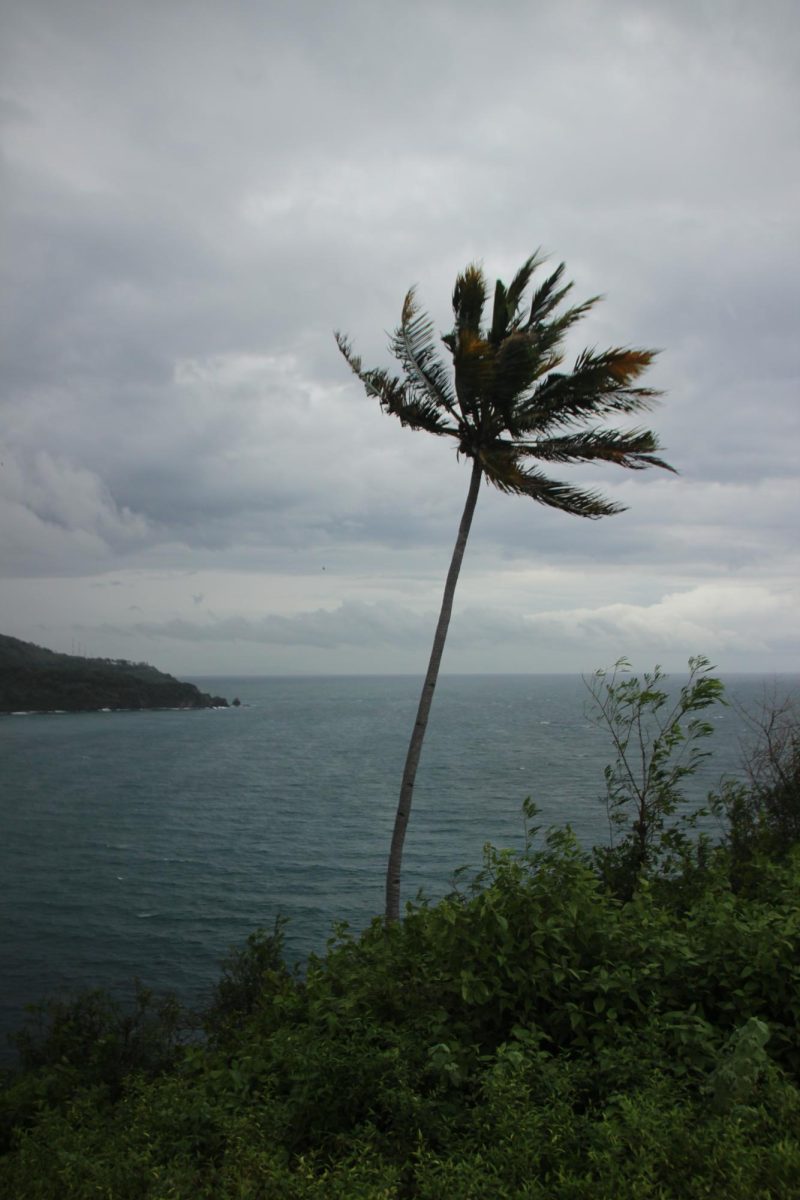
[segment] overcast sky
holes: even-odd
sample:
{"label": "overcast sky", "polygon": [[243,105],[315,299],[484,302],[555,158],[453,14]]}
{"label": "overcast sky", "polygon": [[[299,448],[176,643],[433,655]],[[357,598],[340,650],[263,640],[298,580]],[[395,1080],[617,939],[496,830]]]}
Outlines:
{"label": "overcast sky", "polygon": [[451,327],[450,295],[457,271],[480,259],[490,279],[508,278],[537,246],[566,265],[578,299],[600,292],[607,298],[576,331],[574,348],[628,344],[662,349],[648,381],[666,394],[649,419],[679,475],[601,467],[582,474],[629,510],[595,523],[483,487],[459,586],[443,671],[591,672],[625,654],[638,666],[681,667],[691,653],[705,653],[724,671],[798,671],[798,315],[800,311],[800,8],[795,1],[462,0],[386,3],[381,0],[2,0],[3,326],[0,444],[0,631],[61,650],[148,660],[174,674],[423,671],[470,471],[447,440],[404,429],[366,396],[337,351],[332,330],[346,330],[369,365],[391,365],[385,343],[411,283],[443,333]]}

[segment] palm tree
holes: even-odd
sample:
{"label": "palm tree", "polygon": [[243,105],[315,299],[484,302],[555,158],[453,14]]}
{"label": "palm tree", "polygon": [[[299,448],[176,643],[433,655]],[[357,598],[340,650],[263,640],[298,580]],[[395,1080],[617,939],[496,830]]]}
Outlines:
{"label": "palm tree", "polygon": [[508,287],[497,280],[490,325],[482,320],[489,293],[481,266],[472,263],[457,279],[453,295],[454,327],[442,340],[452,359],[452,372],[436,353],[433,322],[419,309],[413,287],[405,297],[401,320],[389,343],[403,370],[399,378],[382,369],[364,369],[346,336],[336,332],[338,347],[370,396],[376,396],[383,410],[398,417],[403,425],[455,439],[458,454],[472,461],[468,493],[446,581],[440,614],[406,759],[387,870],[385,915],[388,923],[398,920],[402,855],[417,769],[451,614],[453,598],[482,477],[503,492],[521,494],[546,505],[581,517],[598,518],[624,510],[597,492],[556,480],[529,464],[531,459],[555,463],[607,461],[632,470],[655,466],[673,470],[654,453],[660,449],[654,433],[643,429],[618,430],[585,425],[586,420],[611,414],[628,415],[648,408],[657,391],[632,385],[652,362],[655,351],[626,348],[582,351],[570,372],[561,370],[563,340],[568,330],[592,308],[600,296],[557,312],[573,285],[563,282],[563,263],[534,290],[529,308],[522,310],[523,296],[541,260],[536,253],[525,262]]}

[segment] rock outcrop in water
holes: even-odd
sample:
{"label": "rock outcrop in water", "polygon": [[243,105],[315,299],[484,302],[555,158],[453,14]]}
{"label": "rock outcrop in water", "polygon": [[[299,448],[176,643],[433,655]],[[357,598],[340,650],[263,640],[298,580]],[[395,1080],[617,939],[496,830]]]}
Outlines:
{"label": "rock outcrop in water", "polygon": [[144,663],[134,663],[120,659],[90,658],[59,653],[8,636],[0,635],[0,713],[27,712],[126,710],[178,708],[193,709],[228,706],[227,700],[200,692],[194,685],[183,682]]}

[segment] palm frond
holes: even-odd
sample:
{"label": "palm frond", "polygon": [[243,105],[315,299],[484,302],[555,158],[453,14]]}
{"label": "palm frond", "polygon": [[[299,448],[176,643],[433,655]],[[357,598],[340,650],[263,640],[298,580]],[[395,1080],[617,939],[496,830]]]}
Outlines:
{"label": "palm frond", "polygon": [[653,362],[659,351],[624,347],[613,347],[599,354],[593,350],[586,349],[577,357],[574,372],[590,370],[604,371],[619,384],[626,385],[643,373]]}
{"label": "palm frond", "polygon": [[447,422],[434,402],[418,395],[403,382],[382,369],[374,369],[360,373],[360,377],[368,393],[377,397],[383,410],[389,414],[397,416],[402,424],[415,429],[422,429],[438,435],[455,435],[456,431]]}
{"label": "palm frond", "polygon": [[660,448],[657,437],[649,430],[637,429],[625,431],[595,428],[570,434],[528,442],[515,443],[515,448],[520,457],[534,457],[543,461],[558,462],[578,462],[607,461],[628,469],[639,470],[651,466],[657,466],[675,473],[675,469],[655,454]]}
{"label": "palm frond", "polygon": [[490,334],[490,341],[494,344],[498,344],[507,336],[509,329],[509,323],[508,294],[502,281],[498,279],[495,286],[492,320]]}
{"label": "palm frond", "polygon": [[492,364],[491,348],[488,342],[478,334],[463,331],[458,337],[453,354],[456,392],[462,423],[475,429],[482,428],[484,423],[484,413],[488,406],[488,388],[491,380]]}
{"label": "palm frond", "polygon": [[384,411],[398,417],[402,424],[415,429],[422,429],[440,436],[458,436],[457,430],[446,422],[437,405],[432,401],[419,395],[403,381],[382,368],[364,370],[360,357],[353,352],[352,345],[346,337],[337,331],[335,337],[340,350],[353,371],[362,382],[368,395],[376,397]]}
{"label": "palm frond", "polygon": [[501,280],[496,281],[491,328],[489,339],[492,344],[497,345],[506,337],[515,332],[520,326],[519,310],[523,294],[536,268],[542,263],[538,251],[524,262],[507,289]]}
{"label": "palm frond", "polygon": [[355,374],[360,376],[362,365],[361,357],[357,355],[353,349],[351,340],[339,330],[335,330],[334,335],[338,348]]}
{"label": "palm frond", "polygon": [[568,425],[587,417],[615,413],[630,414],[648,409],[661,393],[656,389],[631,386],[631,381],[637,378],[653,361],[657,351],[616,348],[598,354],[595,350],[586,350],[579,356],[571,373],[552,373],[542,382],[525,402],[520,418],[528,432]]}
{"label": "palm frond", "polygon": [[400,323],[391,340],[391,351],[404,368],[408,380],[421,394],[420,399],[428,398],[437,406],[457,419],[455,411],[456,398],[448,371],[435,352],[433,321],[420,310],[416,302],[415,290],[411,288],[405,298]]}
{"label": "palm frond", "polygon": [[[535,338],[540,352],[543,356],[549,352],[557,351],[569,329],[586,315],[599,300],[600,296],[594,296],[583,302],[567,309],[559,316],[552,320],[538,323],[530,327],[530,336]],[[559,362],[561,357],[559,353]]]}
{"label": "palm frond", "polygon": [[534,273],[544,260],[540,255],[539,249],[524,262],[507,289],[507,305],[513,319],[517,314],[525,291]]}
{"label": "palm frond", "polygon": [[453,294],[453,306],[456,333],[468,333],[474,336],[480,335],[483,312],[487,297],[486,281],[481,267],[477,264],[471,264],[457,278]]}
{"label": "palm frond", "polygon": [[513,446],[496,444],[482,450],[478,458],[489,481],[502,492],[527,496],[539,503],[575,515],[590,519],[595,519],[624,511],[624,506],[609,501],[600,493],[592,489],[577,487],[558,480],[553,480],[538,470],[522,467]]}
{"label": "palm frond", "polygon": [[530,311],[527,323],[529,328],[544,321],[575,285],[571,282],[561,288],[557,287],[565,271],[565,265],[562,261],[556,269],[539,287],[532,296]]}
{"label": "palm frond", "polygon": [[540,375],[541,363],[538,348],[527,333],[519,331],[508,335],[502,340],[493,358],[490,383],[487,392],[487,397],[498,420],[498,427],[507,429],[514,436],[521,436],[522,430],[517,429],[516,414],[520,396],[524,396]]}

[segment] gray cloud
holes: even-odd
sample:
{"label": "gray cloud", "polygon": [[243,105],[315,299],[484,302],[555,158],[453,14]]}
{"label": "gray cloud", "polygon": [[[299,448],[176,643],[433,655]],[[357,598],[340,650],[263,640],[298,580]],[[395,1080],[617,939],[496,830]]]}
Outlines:
{"label": "gray cloud", "polygon": [[[675,668],[702,647],[704,653],[726,656],[738,669],[745,669],[760,657],[778,671],[800,648],[792,600],[760,585],[734,586],[724,581],[666,594],[656,604],[615,603],[528,613],[469,606],[458,610],[447,645],[450,658],[463,664],[491,663],[499,670],[587,670],[611,664],[624,654],[643,659],[654,653]],[[196,620],[182,618],[110,627],[102,631],[119,639],[137,636],[159,642],[189,643],[198,646],[225,643],[284,649],[291,647],[317,652],[361,654],[366,662],[388,651],[400,653],[391,659],[393,665],[415,670],[423,663],[435,618],[434,611],[416,611],[398,603],[345,602],[334,608],[299,611],[288,616],[274,613],[255,618],[233,617]],[[747,645],[742,644],[742,631],[747,631]]]}
{"label": "gray cloud", "polygon": [[[385,338],[411,282],[443,330],[454,273],[473,257],[484,258],[489,275],[510,273],[538,243],[566,261],[580,296],[604,290],[608,298],[576,334],[574,346],[626,342],[663,347],[652,381],[668,393],[652,417],[680,479],[581,473],[630,506],[626,515],[592,526],[487,491],[482,495],[462,585],[472,571],[497,614],[520,599],[503,592],[509,565],[582,571],[587,586],[615,567],[621,605],[634,578],[653,575],[650,605],[661,605],[671,578],[688,590],[725,580],[777,594],[796,583],[797,283],[800,273],[797,205],[798,11],[790,2],[724,3],[506,5],[500,14],[470,0],[388,8],[354,0],[338,5],[172,3],[156,6],[11,0],[4,21],[2,121],[5,159],[3,288],[5,297],[0,474],[0,576],[68,580],[151,570],[239,572],[241,609],[222,620],[250,622],[260,589],[284,588],[325,563],[340,591],[324,601],[348,614],[374,588],[438,590],[467,479],[448,447],[395,427],[358,391],[331,341],[334,326],[349,331],[367,361],[386,362]],[[274,626],[288,647],[310,608],[295,589]],[[148,597],[161,625],[186,620],[154,591]],[[22,607],[8,615],[20,637],[29,626]]]}

